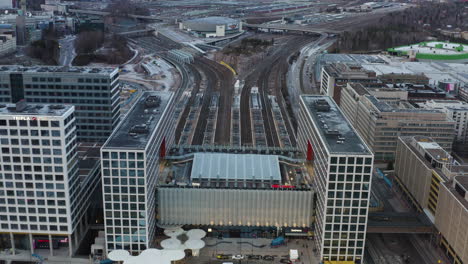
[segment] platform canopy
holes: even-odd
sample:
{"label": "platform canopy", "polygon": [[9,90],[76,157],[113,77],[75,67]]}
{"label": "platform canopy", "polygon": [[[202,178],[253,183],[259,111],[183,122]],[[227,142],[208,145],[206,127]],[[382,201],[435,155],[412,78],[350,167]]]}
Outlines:
{"label": "platform canopy", "polygon": [[227,180],[240,181],[244,180],[263,181],[281,181],[281,177],[278,156],[274,155],[244,154],[210,153],[195,153],[193,163],[191,175],[191,180]]}

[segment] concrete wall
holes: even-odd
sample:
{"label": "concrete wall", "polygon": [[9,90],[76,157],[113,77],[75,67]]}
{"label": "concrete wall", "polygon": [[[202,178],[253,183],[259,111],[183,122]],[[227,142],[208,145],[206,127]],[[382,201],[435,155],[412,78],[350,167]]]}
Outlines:
{"label": "concrete wall", "polygon": [[401,182],[408,190],[422,208],[427,208],[431,181],[432,177],[432,168],[428,167],[409,147],[400,139],[398,141],[396,158],[395,165],[395,174]]}
{"label": "concrete wall", "polygon": [[468,263],[468,209],[452,192],[446,184],[442,184],[440,191],[436,215],[436,227],[451,246],[456,253],[464,263]]}

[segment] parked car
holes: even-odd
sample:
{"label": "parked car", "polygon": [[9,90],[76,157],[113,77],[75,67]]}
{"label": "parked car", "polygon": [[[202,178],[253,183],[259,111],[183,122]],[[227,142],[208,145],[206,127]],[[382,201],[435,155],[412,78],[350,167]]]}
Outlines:
{"label": "parked car", "polygon": [[242,260],[246,257],[243,255],[234,255],[233,254],[232,259],[237,260]]}

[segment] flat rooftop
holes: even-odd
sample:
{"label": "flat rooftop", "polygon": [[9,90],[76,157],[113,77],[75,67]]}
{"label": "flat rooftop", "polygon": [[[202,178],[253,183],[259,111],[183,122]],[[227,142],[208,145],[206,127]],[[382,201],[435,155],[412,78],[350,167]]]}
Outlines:
{"label": "flat rooftop", "polygon": [[162,116],[173,97],[173,93],[169,92],[144,92],[137,100],[132,108],[111,135],[102,148],[129,149],[137,149],[141,150],[145,149],[152,135],[154,134],[158,127]]}
{"label": "flat rooftop", "polygon": [[310,115],[317,128],[330,153],[340,153],[367,154],[371,154],[371,152],[367,146],[358,135],[347,119],[344,116],[334,101],[329,96],[322,96],[302,95],[301,99],[305,104]]}
{"label": "flat rooftop", "polygon": [[0,115],[13,115],[17,116],[20,115],[49,116],[61,116],[68,111],[74,107],[72,105],[54,104],[40,104],[20,103],[15,104],[0,104]]}
{"label": "flat rooftop", "polygon": [[375,72],[378,76],[392,74],[407,75],[419,75],[424,74],[429,80],[429,85],[437,85],[439,81],[443,82],[450,81],[461,83],[462,85],[467,83],[468,75],[468,64],[458,63],[446,63],[442,61],[428,61],[418,62],[404,61],[399,58],[380,55],[366,55],[344,54],[325,54],[318,58],[316,69],[331,63],[343,63],[355,65],[361,65],[364,69]]}
{"label": "flat rooftop", "polygon": [[[466,208],[468,208],[468,201],[463,195],[462,197],[462,192],[468,190],[468,176],[458,176],[454,177],[454,180],[459,187],[458,188],[454,188],[453,183],[452,181],[443,183],[456,199]],[[463,190],[459,189],[463,188]]]}
{"label": "flat rooftop", "polygon": [[274,155],[239,154],[216,153],[195,153],[192,167],[191,176],[192,181],[203,180],[227,180],[240,181],[244,180],[263,181],[281,181],[281,176],[278,156]]}
{"label": "flat rooftop", "polygon": [[[34,66],[28,67],[17,65],[5,65],[0,67],[0,72],[11,73],[36,73],[40,74],[41,73],[45,74],[56,73],[84,74],[90,74],[107,76],[119,70],[115,67],[80,67],[72,66],[74,67],[66,66]],[[53,75],[49,77],[54,77]]]}

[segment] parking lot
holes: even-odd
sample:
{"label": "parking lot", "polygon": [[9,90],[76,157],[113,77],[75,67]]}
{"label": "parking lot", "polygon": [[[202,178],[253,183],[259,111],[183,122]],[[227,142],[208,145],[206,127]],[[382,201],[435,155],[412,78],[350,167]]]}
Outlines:
{"label": "parking lot", "polygon": [[[206,247],[201,250],[199,257],[193,257],[185,259],[184,263],[207,263],[220,264],[224,263],[245,264],[266,264],[289,263],[289,253],[290,249],[295,249],[299,251],[300,261],[294,263],[313,264],[318,264],[319,260],[314,254],[313,250],[314,248],[312,240],[298,239],[291,239],[287,240],[287,244],[274,248],[270,247],[271,239],[257,238],[228,238],[220,239],[208,237],[204,239],[206,243]],[[243,259],[232,259],[236,257]]]}

